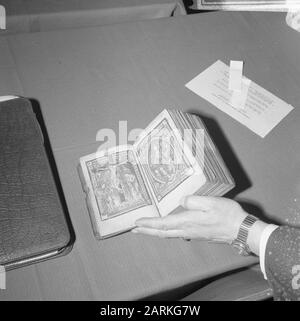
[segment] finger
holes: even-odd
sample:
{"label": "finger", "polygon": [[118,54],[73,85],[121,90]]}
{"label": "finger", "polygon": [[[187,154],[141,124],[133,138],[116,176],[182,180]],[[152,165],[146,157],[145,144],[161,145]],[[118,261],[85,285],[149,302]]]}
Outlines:
{"label": "finger", "polygon": [[181,230],[162,230],[150,228],[140,227],[138,227],[134,229],[133,228],[132,233],[141,234],[143,234],[160,237],[161,238],[181,238],[185,237],[184,234],[185,233]]}
{"label": "finger", "polygon": [[212,207],[215,200],[216,199],[212,197],[202,196],[198,196],[190,195],[192,196],[188,196],[182,199],[181,203],[184,208],[190,210],[196,210],[209,211]]}
{"label": "finger", "polygon": [[176,229],[182,225],[185,220],[185,216],[183,211],[182,213],[172,214],[162,218],[144,218],[138,219],[135,223],[137,227],[145,227],[149,228],[165,230],[172,229]]}

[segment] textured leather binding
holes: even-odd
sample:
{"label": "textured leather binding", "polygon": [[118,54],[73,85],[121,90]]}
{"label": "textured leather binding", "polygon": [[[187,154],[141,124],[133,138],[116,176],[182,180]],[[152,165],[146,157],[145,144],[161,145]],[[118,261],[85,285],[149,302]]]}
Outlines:
{"label": "textured leather binding", "polygon": [[67,253],[71,249],[72,239],[67,220],[57,190],[43,141],[43,136],[29,100],[21,98],[0,102],[0,264],[10,269],[37,262]]}

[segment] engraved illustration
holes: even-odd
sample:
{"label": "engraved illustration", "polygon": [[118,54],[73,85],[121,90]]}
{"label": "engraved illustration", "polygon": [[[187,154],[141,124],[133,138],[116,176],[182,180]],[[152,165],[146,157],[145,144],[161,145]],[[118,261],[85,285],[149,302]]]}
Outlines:
{"label": "engraved illustration", "polygon": [[152,203],[144,183],[142,176],[133,156],[133,152],[129,150],[129,151],[118,152],[101,157],[87,162],[87,166],[100,214],[102,220],[109,219],[116,216],[121,215],[141,207],[151,205]]}
{"label": "engraved illustration", "polygon": [[137,153],[140,161],[144,169],[155,194],[156,199],[160,201],[186,179],[191,176],[194,172],[193,168],[189,162],[177,140],[167,120],[165,118],[161,123],[142,140],[137,149]]}

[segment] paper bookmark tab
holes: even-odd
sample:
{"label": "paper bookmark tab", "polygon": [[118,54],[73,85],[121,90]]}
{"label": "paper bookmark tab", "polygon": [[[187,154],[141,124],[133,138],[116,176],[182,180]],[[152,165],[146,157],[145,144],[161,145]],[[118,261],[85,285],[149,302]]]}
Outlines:
{"label": "paper bookmark tab", "polygon": [[233,90],[239,92],[243,91],[242,90],[242,86],[243,70],[243,61],[235,61],[231,60],[230,62],[229,79],[229,90]]}
{"label": "paper bookmark tab", "polygon": [[248,95],[248,91],[251,83],[251,80],[244,77],[243,76],[242,83],[242,88],[240,92],[238,91],[233,90],[232,93],[232,95],[230,99],[230,102],[232,106],[238,109],[244,109],[245,107]]}

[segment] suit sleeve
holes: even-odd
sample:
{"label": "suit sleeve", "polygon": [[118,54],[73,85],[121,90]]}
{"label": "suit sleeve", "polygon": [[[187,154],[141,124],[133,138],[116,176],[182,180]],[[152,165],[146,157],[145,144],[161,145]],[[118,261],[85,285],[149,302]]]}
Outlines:
{"label": "suit sleeve", "polygon": [[274,296],[274,300],[300,300],[300,229],[283,226],[276,229],[270,236],[268,240],[265,255],[265,268],[268,281],[273,290]]}

